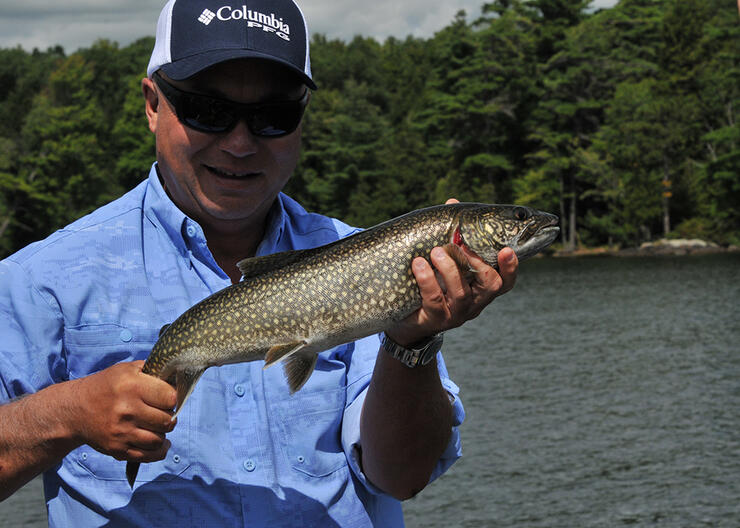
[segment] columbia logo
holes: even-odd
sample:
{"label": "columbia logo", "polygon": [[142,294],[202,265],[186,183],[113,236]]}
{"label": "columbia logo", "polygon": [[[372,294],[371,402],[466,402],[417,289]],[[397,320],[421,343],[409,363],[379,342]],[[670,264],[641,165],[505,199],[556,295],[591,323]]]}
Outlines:
{"label": "columbia logo", "polygon": [[204,10],[198,18],[198,21],[204,24],[205,25],[209,25],[214,18],[216,17],[216,13],[213,12],[208,9],[204,9]]}

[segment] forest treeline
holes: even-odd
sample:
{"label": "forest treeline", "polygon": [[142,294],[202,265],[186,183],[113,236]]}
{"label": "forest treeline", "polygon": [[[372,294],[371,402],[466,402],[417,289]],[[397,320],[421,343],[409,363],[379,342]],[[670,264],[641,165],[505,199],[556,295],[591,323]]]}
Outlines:
{"label": "forest treeline", "polygon": [[[564,247],[606,245],[630,246],[661,235],[699,237],[723,244],[740,244],[740,28],[736,6],[726,0],[623,0],[612,9],[592,11],[587,0],[497,0],[483,5],[480,18],[470,21],[463,12],[431,38],[386,39],[385,43],[359,36],[348,42],[312,36],[312,67],[318,86],[305,117],[302,160],[286,190],[309,209],[335,216],[364,227],[452,196],[463,200],[531,205],[561,215]],[[146,37],[123,48],[105,39],[67,56],[61,47],[26,52],[20,48],[0,49],[0,256],[6,256],[127,191],[145,178],[154,157],[154,142],[145,120],[140,85],[154,41]]]}

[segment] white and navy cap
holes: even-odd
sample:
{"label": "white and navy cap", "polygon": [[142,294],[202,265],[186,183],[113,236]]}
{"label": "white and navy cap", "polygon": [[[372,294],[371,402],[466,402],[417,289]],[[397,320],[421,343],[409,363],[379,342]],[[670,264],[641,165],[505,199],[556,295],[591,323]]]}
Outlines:
{"label": "white and navy cap", "polygon": [[239,4],[222,0],[169,0],[163,9],[158,20],[155,44],[147,70],[149,78],[160,69],[169,77],[175,80],[182,80],[219,63],[237,58],[258,58],[277,62],[296,72],[307,86],[316,89],[311,73],[309,53],[309,35],[303,14],[294,0],[244,0]]}

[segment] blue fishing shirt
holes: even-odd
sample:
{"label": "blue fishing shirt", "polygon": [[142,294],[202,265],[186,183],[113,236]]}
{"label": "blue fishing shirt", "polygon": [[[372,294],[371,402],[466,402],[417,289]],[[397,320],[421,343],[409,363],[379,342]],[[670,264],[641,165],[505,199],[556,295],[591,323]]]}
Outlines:
{"label": "blue fishing shirt", "polygon": [[[369,483],[359,467],[360,413],[380,345],[376,335],[320,353],[314,373],[303,388],[291,397],[281,365],[263,370],[262,361],[211,368],[205,371],[179,416],[176,428],[167,435],[172,444],[165,460],[141,465],[133,492],[126,481],[124,463],[84,445],[68,454],[59,464],[43,474],[49,526],[168,527],[403,527],[401,504]],[[230,280],[211,255],[200,226],[176,207],[161,186],[154,164],[148,179],[120,198],[0,262],[0,404],[60,382],[83,377],[120,362],[147,358],[161,327],[210,294],[230,285]],[[283,193],[273,207],[258,255],[322,245],[355,232],[353,228],[325,216],[310,214]],[[461,455],[457,426],[433,475],[435,479]],[[463,421],[464,411],[440,355],[439,368],[444,386],[454,400],[455,426]]]}

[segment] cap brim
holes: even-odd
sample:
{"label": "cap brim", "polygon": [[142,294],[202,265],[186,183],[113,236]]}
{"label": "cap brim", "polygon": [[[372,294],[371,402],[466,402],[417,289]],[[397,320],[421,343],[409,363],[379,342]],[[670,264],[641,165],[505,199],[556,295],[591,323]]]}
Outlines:
{"label": "cap brim", "polygon": [[170,78],[174,80],[184,80],[198,73],[223,62],[236,59],[253,58],[267,60],[284,66],[291,71],[297,74],[300,79],[312,90],[317,90],[317,86],[309,76],[302,70],[296,67],[291,63],[267,54],[245,49],[227,49],[225,50],[216,50],[180,59],[174,62],[162,65],[160,69]]}

